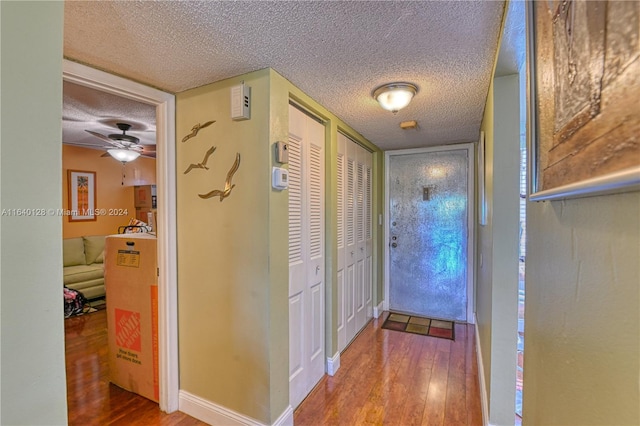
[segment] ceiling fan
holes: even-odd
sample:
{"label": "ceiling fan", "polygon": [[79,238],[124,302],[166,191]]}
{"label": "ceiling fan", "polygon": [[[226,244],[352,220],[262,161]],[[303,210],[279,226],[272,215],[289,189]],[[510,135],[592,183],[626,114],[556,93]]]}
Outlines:
{"label": "ceiling fan", "polygon": [[131,124],[119,122],[115,125],[122,131],[122,135],[117,133],[106,135],[89,130],[85,131],[112,145],[107,148],[107,152],[101,156],[110,156],[124,163],[132,161],[142,155],[146,157],[155,158],[155,147],[140,144],[140,139],[134,136],[125,134],[131,128]]}

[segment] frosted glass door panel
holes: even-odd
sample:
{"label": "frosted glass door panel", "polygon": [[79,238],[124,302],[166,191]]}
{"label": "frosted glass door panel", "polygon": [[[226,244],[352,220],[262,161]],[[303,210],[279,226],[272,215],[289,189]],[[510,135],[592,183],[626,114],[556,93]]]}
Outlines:
{"label": "frosted glass door panel", "polygon": [[468,212],[467,187],[467,150],[453,150],[418,154],[390,156],[389,183],[390,276],[389,287],[391,310],[444,319],[466,322],[467,300],[467,216]]}

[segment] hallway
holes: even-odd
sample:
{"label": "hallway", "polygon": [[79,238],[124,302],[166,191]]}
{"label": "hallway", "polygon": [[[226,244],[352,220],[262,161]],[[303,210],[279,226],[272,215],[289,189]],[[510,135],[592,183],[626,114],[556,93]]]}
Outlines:
{"label": "hallway", "polygon": [[[381,318],[372,320],[341,355],[341,367],[333,378],[326,374],[294,413],[295,426],[384,424],[389,425],[482,425],[482,419],[476,361],[474,329],[472,325],[456,324],[455,341],[381,329],[383,321],[387,315],[386,311]],[[162,413],[153,402],[109,384],[107,374],[106,310],[65,320],[69,417],[69,424],[79,424],[200,425],[205,424],[179,412],[171,414]]]}
{"label": "hallway", "polygon": [[475,348],[475,334],[473,325],[456,324],[455,341],[381,329],[381,325],[388,314],[384,313],[379,319],[373,319],[341,355],[341,366],[334,377],[325,376],[293,414],[295,426],[336,425],[482,425],[482,416]]}

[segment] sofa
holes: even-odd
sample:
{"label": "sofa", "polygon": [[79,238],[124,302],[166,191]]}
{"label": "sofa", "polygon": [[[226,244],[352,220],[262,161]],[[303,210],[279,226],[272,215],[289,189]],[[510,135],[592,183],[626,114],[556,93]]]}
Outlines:
{"label": "sofa", "polygon": [[104,258],[105,236],[84,236],[75,238],[63,239],[63,280],[64,286],[79,291],[88,299],[93,299],[105,296],[104,275]]}

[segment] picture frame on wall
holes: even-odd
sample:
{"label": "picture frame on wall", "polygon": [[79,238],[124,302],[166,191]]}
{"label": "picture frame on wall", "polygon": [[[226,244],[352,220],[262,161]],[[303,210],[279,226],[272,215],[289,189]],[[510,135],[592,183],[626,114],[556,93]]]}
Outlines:
{"label": "picture frame on wall", "polygon": [[96,214],[96,173],[91,171],[68,170],[68,206],[69,212],[68,216],[70,222],[83,221],[94,221],[97,219]]}
{"label": "picture frame on wall", "polygon": [[637,36],[640,19],[640,2],[579,1],[527,2],[529,78],[529,187],[529,200],[536,201],[575,198],[640,190],[640,48]]}

